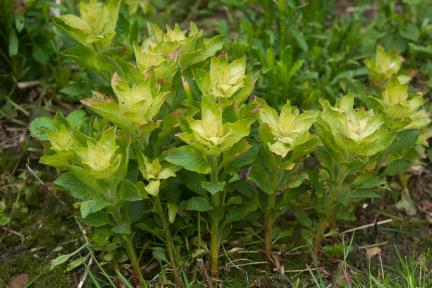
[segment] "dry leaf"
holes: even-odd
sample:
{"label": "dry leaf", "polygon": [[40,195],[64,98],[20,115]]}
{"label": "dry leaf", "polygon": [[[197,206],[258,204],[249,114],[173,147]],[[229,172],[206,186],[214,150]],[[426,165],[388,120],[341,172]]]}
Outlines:
{"label": "dry leaf", "polygon": [[9,283],[9,287],[12,288],[21,288],[25,286],[29,281],[29,277],[28,274],[20,274],[10,279]]}
{"label": "dry leaf", "polygon": [[369,248],[366,248],[366,255],[368,259],[370,259],[375,256],[381,253],[382,251],[382,249],[378,247],[373,247]]}

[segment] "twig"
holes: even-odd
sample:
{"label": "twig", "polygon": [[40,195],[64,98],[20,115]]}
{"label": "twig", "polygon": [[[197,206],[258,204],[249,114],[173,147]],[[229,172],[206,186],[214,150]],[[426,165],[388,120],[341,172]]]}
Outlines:
{"label": "twig", "polygon": [[[81,232],[86,243],[84,246],[86,247],[90,254],[90,258],[93,259],[96,264],[102,272],[103,273],[105,274],[105,272],[102,267],[96,259],[94,251],[90,248],[91,246],[90,242],[87,236],[87,232],[76,217],[74,217],[74,219],[77,224],[78,225]],[[108,282],[114,287],[116,287],[110,277],[107,277]],[[88,270],[92,267],[88,266]]]}
{"label": "twig", "polygon": [[88,275],[93,261],[93,257],[90,257],[89,261],[87,265],[88,268],[85,271],[85,272],[81,278],[81,279],[77,287],[78,288],[82,288]]}
{"label": "twig", "polygon": [[37,86],[39,86],[41,82],[40,80],[33,80],[35,81],[19,82],[17,83],[17,87],[22,90],[24,89],[31,88]]}
{"label": "twig", "polygon": [[383,265],[381,254],[379,254],[380,265],[381,271],[382,276],[381,274],[381,276],[383,281],[384,281],[385,277]]}
{"label": "twig", "polygon": [[198,264],[201,271],[204,277],[204,279],[206,283],[208,288],[213,288],[213,286],[209,276],[206,268],[202,259],[203,258],[198,258],[200,259],[197,259]]}
{"label": "twig", "polygon": [[388,219],[380,221],[373,223],[368,224],[353,228],[343,231],[342,234],[350,233],[356,231],[363,230],[368,228],[393,222],[393,219]]}
{"label": "twig", "polygon": [[11,98],[8,98],[6,99],[8,103],[12,105],[12,106],[23,113],[24,115],[29,116],[30,116],[30,112],[29,112],[24,108],[18,104],[14,102]]}
{"label": "twig", "polygon": [[29,157],[26,166],[26,167],[31,174],[38,180],[40,184],[46,188],[59,202],[67,211],[68,213],[72,213],[72,210],[58,195],[55,190],[50,187],[51,186],[47,184],[40,179],[37,175],[31,168],[29,164]]}
{"label": "twig", "polygon": [[[87,232],[76,217],[74,217],[74,219],[78,226],[88,247],[92,247],[90,245],[90,242],[87,236]],[[93,251],[91,250],[90,252],[92,253]]]}
{"label": "twig", "polygon": [[21,244],[22,246],[25,240],[25,236],[21,233],[17,231],[9,229],[10,228],[3,227],[4,231],[5,231],[16,236],[20,237],[21,241]]}
{"label": "twig", "polygon": [[310,268],[308,269],[304,269],[290,270],[286,270],[283,272],[290,273],[298,273],[307,272],[311,271],[324,270],[324,268]]}
{"label": "twig", "polygon": [[259,265],[267,264],[269,262],[265,261],[258,261],[260,262],[255,262],[240,264],[235,264],[236,269],[237,268],[246,266]]}
{"label": "twig", "polygon": [[229,256],[226,250],[224,245],[222,245],[222,247],[225,253],[226,258],[228,259],[229,263],[226,264],[227,267],[230,267],[230,264],[234,267],[241,271],[241,268],[234,263]]}
{"label": "twig", "polygon": [[364,249],[370,248],[373,247],[383,246],[389,243],[387,242],[389,241],[383,241],[383,242],[366,245],[360,246],[358,248],[359,250]]}

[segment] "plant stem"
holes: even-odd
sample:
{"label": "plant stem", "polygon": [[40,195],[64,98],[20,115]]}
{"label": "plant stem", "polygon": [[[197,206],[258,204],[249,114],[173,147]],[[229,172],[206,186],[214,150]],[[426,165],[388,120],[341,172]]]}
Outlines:
{"label": "plant stem", "polygon": [[201,249],[202,245],[202,241],[201,228],[201,213],[199,212],[196,214],[198,215],[197,220],[198,224],[197,228],[198,238],[197,243],[198,249]]}
{"label": "plant stem", "polygon": [[176,264],[175,250],[169,225],[163,208],[159,197],[156,197],[156,208],[160,217],[162,223],[162,227],[165,233],[166,242],[167,246],[168,257],[169,259],[170,265],[173,271],[174,279],[176,283],[176,287],[184,288],[183,287],[183,282],[179,274],[177,265]]}
{"label": "plant stem", "polygon": [[324,211],[325,215],[320,218],[319,225],[313,241],[313,252],[318,262],[318,256],[321,249],[321,241],[324,237],[325,230],[332,225],[336,218],[336,213],[335,209],[336,209],[335,205],[337,198],[342,190],[348,171],[347,167],[340,165],[339,169],[336,183],[333,183],[333,188],[330,193],[329,197],[327,199],[325,204]]}
{"label": "plant stem", "polygon": [[[220,213],[219,209],[220,205],[220,192],[217,192],[212,195],[213,210],[210,214],[211,221],[211,225],[210,254],[210,268],[211,276],[217,278],[219,273],[219,247],[220,243],[219,242],[219,225],[220,217],[219,213]],[[217,157],[211,157],[210,160],[212,168],[210,177],[211,182],[216,183],[218,180],[218,161]]]}
{"label": "plant stem", "polygon": [[218,221],[213,217],[212,216],[213,220],[211,224],[211,231],[210,252],[210,256],[211,260],[210,267],[211,276],[217,278],[219,273],[219,241],[218,237],[219,233]]}
{"label": "plant stem", "polygon": [[321,241],[322,239],[328,224],[327,222],[327,218],[321,218],[319,222],[317,231],[313,240],[313,252],[316,259],[317,262],[321,248]]}
{"label": "plant stem", "polygon": [[126,247],[125,247],[135,274],[135,276],[139,281],[141,285],[141,287],[146,288],[147,288],[147,285],[145,280],[141,272],[141,270],[137,256],[133,247],[131,239],[129,237],[125,237]]}
{"label": "plant stem", "polygon": [[274,209],[276,202],[276,193],[272,193],[267,195],[267,208],[264,214],[265,220],[265,253],[267,260],[271,266],[272,262],[273,264],[272,249],[272,244],[273,238],[272,231],[274,216]]}

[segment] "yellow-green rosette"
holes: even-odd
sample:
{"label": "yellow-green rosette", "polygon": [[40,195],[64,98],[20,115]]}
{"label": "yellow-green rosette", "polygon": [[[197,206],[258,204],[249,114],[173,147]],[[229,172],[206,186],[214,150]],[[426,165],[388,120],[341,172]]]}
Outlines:
{"label": "yellow-green rosette", "polygon": [[232,122],[224,123],[222,115],[223,113],[223,108],[219,105],[211,103],[203,99],[201,106],[201,119],[194,119],[191,117],[187,118],[187,122],[189,125],[190,131],[181,133],[176,135],[181,139],[188,144],[206,155],[216,155],[228,150],[235,144],[248,135],[249,135],[250,127],[253,122],[253,119],[243,119]]}
{"label": "yellow-green rosette", "polygon": [[316,120],[319,113],[318,111],[306,111],[302,113],[295,107],[291,107],[289,100],[282,108],[280,114],[274,109],[268,105],[264,100],[258,98],[256,100],[261,107],[259,112],[260,130],[263,139],[270,151],[284,158],[289,152],[306,143],[314,138],[310,133],[309,130]]}
{"label": "yellow-green rosette", "polygon": [[387,129],[382,115],[374,113],[374,110],[354,109],[354,95],[348,95],[339,99],[334,107],[327,101],[322,99],[321,104],[323,109],[317,121],[319,137],[327,148],[341,154],[334,153],[344,158],[367,157],[372,156],[386,149],[392,142],[394,138],[391,132]]}

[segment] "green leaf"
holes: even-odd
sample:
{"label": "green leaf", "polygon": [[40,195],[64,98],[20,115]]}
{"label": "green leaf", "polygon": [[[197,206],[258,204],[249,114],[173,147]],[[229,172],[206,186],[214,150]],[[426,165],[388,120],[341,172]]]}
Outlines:
{"label": "green leaf", "polygon": [[152,253],[153,258],[161,262],[168,262],[166,256],[165,251],[160,247],[154,247]]}
{"label": "green leaf", "polygon": [[210,203],[207,198],[201,197],[193,197],[186,201],[185,206],[186,210],[202,212],[210,211],[212,208]]}
{"label": "green leaf", "polygon": [[232,196],[234,197],[230,197],[225,205],[226,207],[234,205],[240,205],[242,202],[242,197],[240,196]]}
{"label": "green leaf", "polygon": [[224,36],[219,35],[205,41],[205,48],[204,48],[193,53],[186,53],[180,56],[180,63],[183,70],[184,70],[193,65],[204,61],[208,58],[214,55],[218,50],[222,49],[224,42]]}
{"label": "green leaf", "polygon": [[24,16],[21,14],[16,14],[15,17],[15,27],[18,33],[20,33],[23,29],[25,25],[25,23]]}
{"label": "green leaf", "polygon": [[81,215],[82,218],[85,218],[90,214],[97,212],[109,205],[109,203],[104,200],[100,199],[92,199],[90,200],[84,201],[80,203],[80,207]]}
{"label": "green leaf", "polygon": [[[337,199],[337,202],[343,205],[344,206],[349,206],[355,203],[362,201],[366,199],[375,198],[379,197],[379,193],[378,195],[374,190],[370,189],[351,189],[350,187],[346,186],[339,192]],[[338,211],[346,214],[347,210],[346,209],[342,209]]]}
{"label": "green leaf", "polygon": [[386,153],[386,154],[395,153],[406,149],[413,148],[416,144],[417,139],[420,133],[420,131],[416,129],[412,129],[410,130],[406,130],[399,133],[396,137],[396,138],[391,145],[387,148]]}
{"label": "green leaf", "polygon": [[76,166],[69,166],[69,169],[72,174],[83,183],[92,188],[92,192],[98,193],[94,195],[99,195],[104,194],[105,190],[90,173],[86,171],[80,167]]}
{"label": "green leaf", "polygon": [[348,204],[359,202],[368,199],[375,198],[379,198],[380,196],[378,193],[372,190],[368,189],[362,189],[358,190],[354,190],[350,193],[349,194],[349,202]]}
{"label": "green leaf", "polygon": [[10,222],[11,218],[7,216],[4,215],[0,215],[0,226],[2,226],[6,225]]}
{"label": "green leaf", "polygon": [[45,130],[55,130],[55,128],[53,124],[52,119],[47,117],[37,117],[31,122],[29,126],[29,130],[31,134],[31,136],[41,141],[48,141],[47,134],[46,136]]}
{"label": "green leaf", "polygon": [[131,226],[129,222],[123,222],[123,223],[112,228],[111,231],[115,233],[122,234],[130,234],[131,232]]}
{"label": "green leaf", "polygon": [[91,89],[90,89],[81,83],[72,83],[65,86],[61,89],[58,91],[66,95],[71,99],[75,99],[79,100],[85,97],[88,97],[88,95],[91,95]]}
{"label": "green leaf", "polygon": [[288,77],[287,81],[288,80],[295,76],[296,74],[301,68],[303,66],[304,60],[301,60],[299,59],[292,65],[290,71],[289,69]]}
{"label": "green leaf", "polygon": [[62,255],[54,259],[50,262],[50,270],[51,270],[60,265],[64,263],[70,259],[73,255],[74,254],[68,254],[66,255]]}
{"label": "green leaf", "polygon": [[257,204],[253,201],[248,201],[238,206],[233,206],[227,209],[225,220],[226,223],[231,223],[239,221],[243,219],[258,208]]}
{"label": "green leaf", "polygon": [[35,61],[41,64],[46,65],[49,61],[49,55],[45,52],[47,51],[38,45],[34,45],[32,48],[32,56]]}
{"label": "green leaf", "polygon": [[412,43],[409,43],[409,47],[416,52],[418,52],[432,55],[432,45],[423,46],[419,45],[416,45]]}
{"label": "green leaf", "polygon": [[12,29],[9,35],[9,40],[8,53],[10,57],[13,57],[17,55],[18,54],[19,42],[17,35],[14,29]]}
{"label": "green leaf", "polygon": [[58,177],[53,183],[57,186],[62,188],[68,191],[75,198],[80,199],[84,199],[88,198],[92,196],[97,196],[97,194],[96,193],[92,193],[92,189],[83,183],[76,177],[71,173],[65,173]]}
{"label": "green leaf", "polygon": [[146,210],[146,206],[144,201],[135,201],[133,202],[128,202],[127,205],[127,213],[128,217],[132,223],[137,221],[140,220],[143,215],[147,212]]}
{"label": "green leaf", "polygon": [[85,111],[81,110],[76,110],[72,112],[66,117],[66,119],[67,121],[71,127],[71,128],[76,129],[78,130],[81,126],[86,120],[86,115]]}
{"label": "green leaf", "polygon": [[274,234],[273,239],[274,237],[274,242],[275,242],[282,239],[290,237],[294,233],[294,229],[292,226],[291,228],[285,229],[274,229],[277,230],[273,232]]}
{"label": "green leaf", "polygon": [[394,176],[405,171],[409,169],[412,164],[410,161],[402,159],[398,159],[388,164],[386,168],[383,173],[385,175],[390,176]]}
{"label": "green leaf", "polygon": [[384,180],[377,176],[371,175],[373,176],[367,175],[362,175],[355,179],[354,184],[358,186],[359,188],[368,189],[380,186],[385,184],[386,183]]}
{"label": "green leaf", "polygon": [[264,157],[259,157],[255,163],[252,168],[252,172],[250,176],[251,180],[259,187],[259,189],[268,194],[270,194],[274,193],[271,181],[271,174],[270,176],[271,171],[269,171],[268,167],[265,166],[266,162]]}
{"label": "green leaf", "polygon": [[223,191],[223,190],[225,186],[225,182],[213,182],[201,181],[201,186],[207,191],[211,194],[213,195],[218,192]]}
{"label": "green leaf", "polygon": [[88,257],[80,257],[76,259],[69,263],[66,269],[67,272],[69,272],[81,266],[86,262],[87,258]]}
{"label": "green leaf", "polygon": [[89,215],[81,220],[84,224],[93,227],[98,227],[106,225],[113,225],[113,224],[108,215],[108,214],[103,211],[99,211]]}
{"label": "green leaf", "polygon": [[255,161],[257,154],[259,150],[259,145],[255,143],[250,144],[244,139],[236,144],[228,151],[224,152],[223,159],[223,164],[229,172],[238,172],[242,168],[253,163]]}
{"label": "green leaf", "polygon": [[188,146],[182,146],[171,151],[166,154],[165,159],[166,161],[175,165],[182,167],[187,170],[203,174],[207,174],[212,170],[207,160],[203,155],[192,148]]}
{"label": "green leaf", "polygon": [[168,218],[170,223],[174,223],[176,216],[178,208],[178,205],[175,203],[167,203],[168,213]]}
{"label": "green leaf", "polygon": [[110,79],[114,71],[116,71],[116,68],[113,63],[112,59],[100,53],[96,53],[94,50],[84,46],[78,45],[80,46],[75,46],[71,48],[64,51],[64,55],[70,57],[79,63],[83,67],[91,69],[98,73],[100,73],[103,78],[107,80]]}
{"label": "green leaf", "polygon": [[48,166],[59,167],[64,167],[68,165],[69,163],[67,159],[64,154],[58,153],[54,155],[42,155],[39,161],[40,163]]}
{"label": "green leaf", "polygon": [[305,213],[301,211],[297,211],[299,212],[294,212],[294,214],[297,220],[302,226],[310,228],[312,227],[313,223],[311,219],[308,214]]}
{"label": "green leaf", "polygon": [[294,38],[301,49],[306,52],[308,51],[308,45],[302,32],[300,31],[296,28],[292,26],[291,31],[291,33]]}
{"label": "green leaf", "polygon": [[133,201],[137,201],[142,199],[141,195],[140,195],[136,186],[134,183],[127,179],[124,179],[120,184],[118,192],[119,194],[119,198],[120,200]]}
{"label": "green leaf", "polygon": [[414,42],[417,42],[419,38],[420,34],[420,32],[416,25],[412,23],[409,23],[404,29],[400,31],[400,35],[405,38]]}

